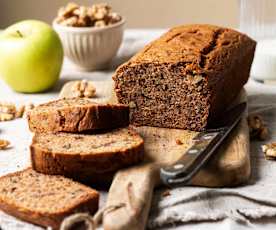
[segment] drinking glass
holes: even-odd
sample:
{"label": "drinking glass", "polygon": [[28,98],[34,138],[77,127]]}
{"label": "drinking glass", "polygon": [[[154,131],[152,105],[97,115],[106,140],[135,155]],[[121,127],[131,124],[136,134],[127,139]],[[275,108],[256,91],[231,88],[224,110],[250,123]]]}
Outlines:
{"label": "drinking glass", "polygon": [[256,40],[276,38],[276,0],[239,0],[240,18],[240,31],[244,32]]}

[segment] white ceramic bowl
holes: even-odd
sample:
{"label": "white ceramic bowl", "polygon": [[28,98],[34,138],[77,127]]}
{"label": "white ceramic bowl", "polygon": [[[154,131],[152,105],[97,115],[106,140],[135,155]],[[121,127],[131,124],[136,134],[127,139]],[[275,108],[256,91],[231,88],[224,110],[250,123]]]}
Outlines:
{"label": "white ceramic bowl", "polygon": [[122,20],[117,23],[103,27],[72,27],[60,25],[54,22],[53,26],[55,30],[59,35],[61,39],[66,57],[67,57],[77,66],[82,70],[87,71],[94,70],[98,70],[107,68],[111,60],[116,54],[122,42],[125,20],[123,17]]}

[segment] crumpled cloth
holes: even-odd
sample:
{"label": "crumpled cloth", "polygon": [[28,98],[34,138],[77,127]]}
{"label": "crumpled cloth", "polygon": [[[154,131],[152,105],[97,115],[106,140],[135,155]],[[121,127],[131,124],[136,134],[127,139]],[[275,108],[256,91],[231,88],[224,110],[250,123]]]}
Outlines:
{"label": "crumpled cloth", "polygon": [[261,115],[264,119],[269,128],[270,132],[269,140],[263,141],[252,141],[250,147],[252,173],[249,181],[244,185],[233,188],[222,188],[184,187],[175,188],[170,191],[170,195],[164,197],[163,192],[167,189],[156,190],[148,223],[148,228],[153,229],[163,226],[188,222],[207,221],[218,221],[227,218],[246,224],[252,220],[264,217],[276,217],[276,182],[275,178],[276,172],[276,161],[269,161],[265,159],[261,149],[261,144],[275,140],[276,142],[276,93],[275,96],[272,85],[270,89],[274,93],[270,94],[264,90],[268,87],[255,82],[250,82],[247,90],[249,94],[248,98],[249,114],[256,113]]}

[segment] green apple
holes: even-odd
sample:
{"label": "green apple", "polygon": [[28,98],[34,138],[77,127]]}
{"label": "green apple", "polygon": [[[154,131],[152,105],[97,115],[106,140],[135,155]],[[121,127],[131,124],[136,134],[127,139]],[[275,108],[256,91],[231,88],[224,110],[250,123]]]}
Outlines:
{"label": "green apple", "polygon": [[47,24],[43,22],[34,20],[25,20],[9,27],[0,34],[0,76],[10,87],[16,91],[26,93],[35,93],[44,91],[54,86],[59,78],[63,60],[63,50],[61,42],[56,32]]}

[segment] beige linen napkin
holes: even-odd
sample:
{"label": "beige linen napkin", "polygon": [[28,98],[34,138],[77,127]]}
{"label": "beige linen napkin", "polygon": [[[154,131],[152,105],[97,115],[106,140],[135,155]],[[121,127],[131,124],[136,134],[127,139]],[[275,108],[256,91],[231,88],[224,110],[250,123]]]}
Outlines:
{"label": "beige linen napkin", "polygon": [[[170,190],[170,195],[165,197],[162,195],[165,189],[158,190],[155,194],[148,225],[149,228],[154,228],[170,224],[181,223],[192,221],[214,221],[229,218],[246,223],[253,219],[276,216],[276,161],[271,161],[265,160],[263,153],[261,151],[261,145],[266,142],[257,141],[253,141],[250,146],[251,152],[252,175],[248,183],[242,186],[234,188],[220,188],[182,187]],[[248,105],[249,103],[249,113],[257,113],[261,114],[268,125],[270,132],[270,138],[267,142],[276,140],[276,95],[260,95],[258,94],[249,96]]]}

